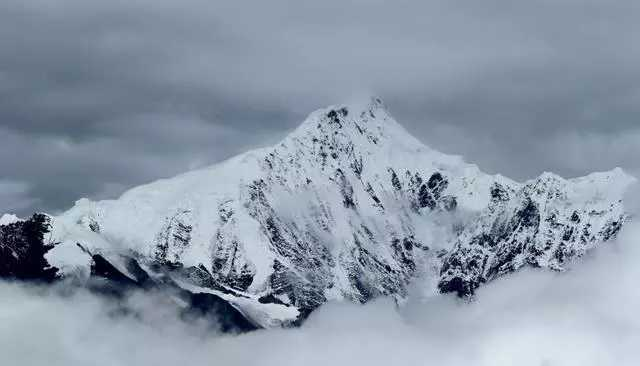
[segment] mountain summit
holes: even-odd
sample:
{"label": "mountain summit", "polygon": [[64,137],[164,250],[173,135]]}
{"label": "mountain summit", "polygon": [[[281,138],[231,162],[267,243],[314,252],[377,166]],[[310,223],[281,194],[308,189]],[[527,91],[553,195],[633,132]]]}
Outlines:
{"label": "mountain summit", "polygon": [[213,294],[228,302],[259,327],[295,322],[328,300],[346,300],[362,303],[379,296],[393,296],[401,302],[407,295],[410,283],[418,282],[425,291],[454,292],[466,298],[481,284],[527,265],[559,270],[600,243],[613,239],[628,218],[622,203],[622,196],[634,179],[619,169],[568,180],[548,173],[522,184],[498,175],[487,175],[458,156],[446,155],[429,148],[412,136],[392,118],[381,100],[373,97],[367,104],[332,106],[314,112],[295,130],[275,146],[251,151],[210,167],[134,188],[115,200],[95,202],[84,199],[60,216],[52,217],[52,241],[60,243],[46,255],[50,263],[67,276],[94,276],[117,272],[137,284],[161,277],[184,292]]}

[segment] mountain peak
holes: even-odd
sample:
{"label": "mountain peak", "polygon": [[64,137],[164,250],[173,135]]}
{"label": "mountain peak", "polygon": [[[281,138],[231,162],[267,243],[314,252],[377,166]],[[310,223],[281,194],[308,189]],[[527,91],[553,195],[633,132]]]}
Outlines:
{"label": "mountain peak", "polygon": [[387,108],[379,97],[369,97],[363,100],[355,100],[350,103],[334,105],[319,109],[311,113],[299,127],[297,130],[307,131],[328,128],[336,131],[338,130],[362,133],[364,128],[369,124],[374,124],[378,127],[383,128],[385,121],[393,120],[390,116]]}
{"label": "mountain peak", "polygon": [[[388,108],[380,97],[374,96],[368,96],[364,98],[356,98],[346,103],[337,104],[318,109],[310,114],[309,117],[315,117],[324,114],[328,114],[332,111],[339,112],[340,116],[337,117],[347,117],[349,114],[352,117],[357,116],[361,116],[365,114],[377,114],[377,112],[382,112],[388,114]],[[336,117],[333,113],[330,118]]]}
{"label": "mountain peak", "polygon": [[356,100],[346,104],[334,105],[313,111],[302,124],[283,140],[282,145],[298,144],[298,147],[328,150],[319,152],[335,156],[344,153],[351,155],[389,155],[389,150],[401,150],[409,152],[420,152],[433,151],[413,136],[392,117],[387,107],[380,97],[369,97],[362,100]]}

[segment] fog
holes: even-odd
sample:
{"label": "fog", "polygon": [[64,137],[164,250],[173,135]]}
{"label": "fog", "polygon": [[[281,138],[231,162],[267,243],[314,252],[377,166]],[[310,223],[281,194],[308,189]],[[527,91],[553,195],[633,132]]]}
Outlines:
{"label": "fog", "polygon": [[636,244],[640,235],[640,224],[626,226],[616,242],[605,244],[562,273],[528,270],[496,281],[480,289],[475,300],[469,303],[450,296],[425,296],[417,289],[406,305],[399,308],[387,298],[365,305],[329,303],[314,313],[300,329],[264,330],[242,335],[221,335],[211,330],[210,324],[195,319],[183,320],[169,300],[160,296],[135,294],[124,301],[130,313],[121,312],[122,306],[82,291],[64,291],[60,288],[35,288],[13,283],[0,283],[0,355],[12,365],[173,365],[186,363],[204,365],[383,365],[406,364],[447,365],[635,365],[640,358],[640,321],[637,310],[640,306],[637,284],[640,277],[640,249]]}

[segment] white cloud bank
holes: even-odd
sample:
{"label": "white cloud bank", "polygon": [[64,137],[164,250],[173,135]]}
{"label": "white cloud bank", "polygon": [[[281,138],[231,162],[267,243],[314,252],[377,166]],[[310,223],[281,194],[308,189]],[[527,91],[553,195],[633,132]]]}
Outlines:
{"label": "white cloud bank", "polygon": [[411,301],[398,312],[390,300],[381,300],[368,305],[328,304],[312,315],[301,329],[260,331],[238,336],[222,336],[209,333],[202,324],[178,320],[173,308],[154,298],[133,296],[128,302],[133,308],[143,310],[144,317],[122,316],[114,317],[115,306],[84,292],[65,297],[48,290],[28,289],[14,284],[0,283],[0,356],[6,365],[239,365],[488,365],[548,366],[559,365],[640,365],[640,265],[640,225],[627,226],[617,242],[606,244],[564,274],[535,271],[526,271],[492,283],[479,290],[477,300],[471,304],[464,304],[451,297],[436,297]]}

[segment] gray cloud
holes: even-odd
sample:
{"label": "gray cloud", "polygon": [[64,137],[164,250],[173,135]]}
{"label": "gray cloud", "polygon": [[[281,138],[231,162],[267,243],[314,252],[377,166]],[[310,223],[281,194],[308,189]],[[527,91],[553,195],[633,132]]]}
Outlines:
{"label": "gray cloud", "polygon": [[28,185],[24,183],[4,180],[0,180],[0,207],[5,208],[7,212],[17,212],[31,207],[36,203],[33,198],[29,197],[28,193],[29,189]]}
{"label": "gray cloud", "polygon": [[0,179],[25,185],[17,208],[1,199],[2,207],[25,212],[35,209],[60,210],[82,195],[97,198],[114,196],[130,186],[214,162],[252,147],[272,143],[301,121],[310,110],[329,104],[339,103],[366,92],[381,95],[399,121],[426,143],[445,152],[460,154],[487,170],[525,180],[547,169],[570,177],[620,165],[635,172],[640,168],[635,158],[640,152],[640,45],[635,38],[640,32],[640,6],[636,1],[570,0],[517,3],[495,0],[481,2],[465,1],[326,1],[314,4],[280,0],[266,4],[244,1],[83,1],[5,0],[0,5]]}

